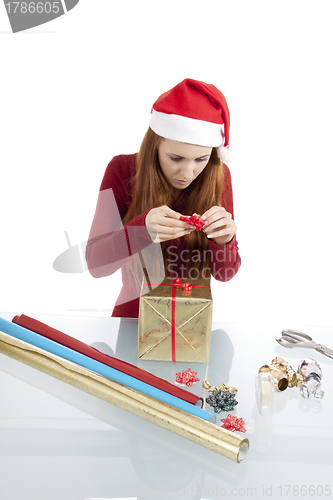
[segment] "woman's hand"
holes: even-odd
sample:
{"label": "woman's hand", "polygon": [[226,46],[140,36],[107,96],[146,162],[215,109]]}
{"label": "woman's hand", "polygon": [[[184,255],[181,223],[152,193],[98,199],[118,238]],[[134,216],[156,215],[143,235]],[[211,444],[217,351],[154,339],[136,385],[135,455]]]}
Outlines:
{"label": "woman's hand", "polygon": [[223,207],[213,206],[202,215],[202,218],[205,223],[203,230],[206,233],[207,237],[213,239],[214,242],[219,245],[223,245],[230,242],[236,232],[237,228],[232,218],[231,214],[226,211]]}
{"label": "woman's hand", "polygon": [[167,206],[162,206],[160,207],[151,209],[147,214],[145,222],[147,230],[153,242],[158,243],[178,238],[183,236],[196,229],[185,222],[178,220],[181,214],[172,210]]}

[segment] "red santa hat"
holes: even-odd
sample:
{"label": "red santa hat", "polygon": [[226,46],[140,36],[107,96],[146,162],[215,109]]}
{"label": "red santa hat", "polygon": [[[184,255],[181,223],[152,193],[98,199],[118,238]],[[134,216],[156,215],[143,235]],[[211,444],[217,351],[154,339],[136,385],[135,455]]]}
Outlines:
{"label": "red santa hat", "polygon": [[152,106],[151,113],[150,127],[154,132],[162,137],[172,140],[197,145],[218,148],[218,155],[222,161],[231,161],[235,156],[235,151],[230,147],[229,140],[230,114],[225,97],[215,86],[191,79],[185,79],[170,90],[162,94]]}

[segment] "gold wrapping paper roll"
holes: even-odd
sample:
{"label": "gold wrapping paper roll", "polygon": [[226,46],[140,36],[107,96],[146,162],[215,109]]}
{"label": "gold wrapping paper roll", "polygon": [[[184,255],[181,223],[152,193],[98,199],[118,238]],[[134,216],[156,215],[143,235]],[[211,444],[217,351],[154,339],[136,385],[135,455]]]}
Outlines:
{"label": "gold wrapping paper roll", "polygon": [[249,445],[248,439],[238,435],[159,401],[97,374],[89,370],[33,346],[4,333],[0,332],[0,352],[56,378],[101,399],[141,417],[157,425],[237,462],[241,462],[246,456]]}

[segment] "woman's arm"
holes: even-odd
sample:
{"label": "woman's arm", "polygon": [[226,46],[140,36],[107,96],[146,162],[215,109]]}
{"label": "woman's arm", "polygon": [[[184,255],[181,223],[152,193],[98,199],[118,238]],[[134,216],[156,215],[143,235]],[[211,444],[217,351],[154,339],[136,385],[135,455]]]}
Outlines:
{"label": "woman's arm", "polygon": [[89,271],[95,278],[109,276],[127,263],[132,257],[149,246],[153,245],[142,258],[149,261],[151,255],[162,257],[161,249],[157,250],[155,245],[167,240],[178,238],[193,230],[191,226],[179,220],[180,214],[165,206],[154,208],[150,208],[130,221],[123,227],[122,221],[128,210],[132,200],[132,191],[131,181],[135,174],[135,161],[136,155],[124,155],[113,158],[107,168],[101,186],[98,198],[97,205],[86,249],[86,259]]}
{"label": "woman's arm", "polygon": [[[208,224],[204,227],[209,228],[207,233],[212,237],[208,238],[211,258],[212,274],[216,280],[223,281],[228,281],[233,278],[240,268],[241,260],[238,250],[238,245],[235,233],[237,228],[234,222],[233,201],[233,197],[231,177],[229,168],[224,164],[225,185],[222,200],[222,207],[213,207],[204,214],[207,218]],[[226,241],[226,244],[220,242]],[[219,229],[222,225],[223,229]]]}
{"label": "woman's arm", "polygon": [[241,259],[238,252],[238,244],[235,235],[230,242],[224,245],[219,245],[209,240],[209,247],[211,251],[211,258],[212,274],[216,280],[223,281],[228,281],[234,277],[238,271],[240,267],[241,263]]}
{"label": "woman's arm", "polygon": [[152,242],[145,224],[146,216],[150,209],[139,215],[122,227],[122,221],[128,209],[132,199],[131,187],[130,182],[135,173],[135,155],[122,155],[112,159],[107,168],[101,185],[94,218],[92,224],[86,249],[86,259],[89,271],[95,278],[111,275],[130,260],[133,256],[151,244]]}

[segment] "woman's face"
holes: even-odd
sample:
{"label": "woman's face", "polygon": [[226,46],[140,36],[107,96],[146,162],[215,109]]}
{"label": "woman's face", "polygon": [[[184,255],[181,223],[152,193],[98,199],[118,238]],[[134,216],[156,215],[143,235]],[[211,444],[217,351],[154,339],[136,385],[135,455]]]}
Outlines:
{"label": "woman's face", "polygon": [[[166,139],[162,139],[158,149],[158,156],[160,165],[165,177],[174,190],[181,190],[189,186],[194,179],[201,173],[206,166],[209,160],[212,151],[212,147],[207,147],[188,144]],[[178,191],[174,191],[176,195]]]}

